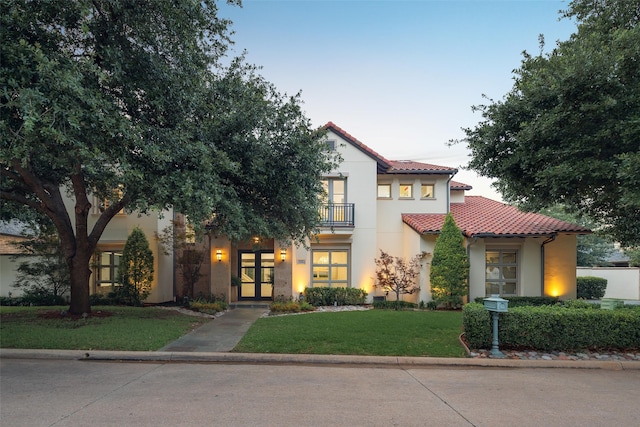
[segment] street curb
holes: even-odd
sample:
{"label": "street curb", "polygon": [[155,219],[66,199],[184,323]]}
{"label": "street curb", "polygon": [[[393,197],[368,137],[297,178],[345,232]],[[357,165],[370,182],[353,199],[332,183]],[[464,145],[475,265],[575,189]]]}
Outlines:
{"label": "street curb", "polygon": [[137,362],[184,363],[268,364],[331,366],[342,366],[402,368],[544,368],[622,370],[640,370],[640,361],[554,360],[523,360],[511,359],[465,358],[411,357],[295,354],[233,353],[134,351],[56,350],[22,349],[0,349],[0,359],[32,359]]}

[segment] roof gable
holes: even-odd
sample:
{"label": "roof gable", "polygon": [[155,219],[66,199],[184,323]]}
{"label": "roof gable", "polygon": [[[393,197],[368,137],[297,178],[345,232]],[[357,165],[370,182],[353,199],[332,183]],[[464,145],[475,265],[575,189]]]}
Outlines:
{"label": "roof gable", "polygon": [[[494,237],[537,236],[548,235],[561,232],[566,233],[586,234],[591,232],[588,228],[536,213],[520,211],[518,208],[480,196],[467,196],[464,203],[451,203],[451,210],[457,225],[466,237]],[[421,234],[435,234],[439,233],[444,221],[446,214],[402,214],[402,221]]]}
{"label": "roof gable", "polygon": [[447,167],[407,160],[389,160],[384,157],[372,149],[332,122],[330,120],[324,127],[324,129],[330,130],[377,162],[379,174],[442,174],[453,175],[459,171],[454,168]]}
{"label": "roof gable", "polygon": [[330,130],[335,133],[361,151],[365,154],[373,159],[377,162],[378,168],[378,172],[385,170],[391,167],[391,162],[376,152],[336,125],[330,121],[324,127],[325,129]]}

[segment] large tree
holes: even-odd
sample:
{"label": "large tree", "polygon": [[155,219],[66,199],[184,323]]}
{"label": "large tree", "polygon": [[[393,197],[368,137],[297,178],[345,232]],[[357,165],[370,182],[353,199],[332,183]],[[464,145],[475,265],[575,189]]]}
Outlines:
{"label": "large tree", "polygon": [[624,245],[640,242],[640,138],[640,5],[637,1],[591,0],[573,0],[562,16],[577,21],[577,31],[566,41],[559,42],[551,52],[533,56],[525,52],[521,67],[514,71],[514,86],[502,100],[474,107],[483,114],[483,121],[474,127],[466,129],[466,142],[473,156],[468,166],[483,175],[497,179],[496,185],[507,201],[518,203],[524,208],[533,210],[559,203],[594,220],[605,232]]}
{"label": "large tree", "polygon": [[[212,230],[237,238],[255,234],[300,240],[311,233],[317,223],[317,199],[322,190],[318,177],[334,166],[333,158],[302,112],[299,97],[285,97],[240,59],[231,60],[225,57],[229,42],[229,22],[218,17],[215,0],[87,0],[65,1],[1,0],[0,81],[0,159],[2,218],[33,218],[34,213],[54,223],[71,276],[71,313],[89,312],[89,261],[108,222],[122,209],[144,213],[172,208],[186,214],[196,225],[207,219]],[[88,220],[91,211],[98,215],[93,227]]]}
{"label": "large tree", "polygon": [[556,205],[551,207],[542,209],[539,213],[568,222],[581,225],[594,231],[593,233],[584,235],[577,235],[577,266],[583,267],[608,266],[607,258],[616,251],[614,242],[609,238],[600,234],[597,229],[598,225],[592,220],[588,218],[579,217],[574,214],[568,213],[564,207],[560,205]]}

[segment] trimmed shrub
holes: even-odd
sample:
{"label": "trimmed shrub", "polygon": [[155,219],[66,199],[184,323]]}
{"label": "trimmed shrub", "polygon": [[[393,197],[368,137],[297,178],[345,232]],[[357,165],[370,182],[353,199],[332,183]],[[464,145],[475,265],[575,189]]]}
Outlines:
{"label": "trimmed shrub", "polygon": [[391,309],[396,310],[409,309],[413,309],[417,307],[417,304],[409,302],[401,301],[390,301],[384,300],[386,301],[377,301],[373,302],[374,309]]}
{"label": "trimmed shrub", "polygon": [[577,278],[577,298],[590,299],[601,299],[605,294],[607,283],[607,279],[591,276],[582,276]]}
{"label": "trimmed shrub", "polygon": [[335,288],[321,287],[315,288],[306,288],[304,294],[304,300],[308,303],[314,306],[343,305],[364,305],[367,296],[367,292],[358,288],[353,288],[337,287]]}
{"label": "trimmed shrub", "polygon": [[191,310],[197,311],[206,314],[213,315],[219,312],[226,310],[227,306],[226,302],[222,301],[216,301],[212,302],[196,300],[190,302],[189,306]]}
{"label": "trimmed shrub", "polygon": [[[499,328],[499,345],[509,348],[530,348],[538,350],[573,350],[605,348],[610,349],[640,349],[640,310],[599,310],[565,307],[561,305],[518,307],[500,315]],[[472,303],[463,307],[463,325],[466,339],[471,348],[490,348],[492,339],[492,325],[489,312],[480,304]]]}
{"label": "trimmed shrub", "polygon": [[270,304],[270,310],[272,314],[291,313],[314,311],[315,307],[305,301],[300,302],[291,300],[276,300]]}
{"label": "trimmed shrub", "polygon": [[30,289],[25,289],[22,295],[18,299],[18,303],[15,305],[28,306],[50,306],[65,305],[67,302],[61,295],[56,295],[47,288],[35,287]]}
{"label": "trimmed shrub", "polygon": [[[532,306],[551,305],[556,305],[559,301],[558,297],[544,296],[525,296],[519,297],[513,296],[503,297],[509,301],[509,308],[524,306]],[[483,304],[484,297],[475,298],[474,302],[478,303]]]}

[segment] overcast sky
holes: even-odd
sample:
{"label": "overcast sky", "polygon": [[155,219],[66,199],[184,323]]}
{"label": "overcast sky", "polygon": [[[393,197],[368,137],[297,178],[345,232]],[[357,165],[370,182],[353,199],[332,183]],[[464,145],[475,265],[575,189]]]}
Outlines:
{"label": "overcast sky", "polygon": [[301,92],[306,114],[316,127],[331,121],[390,160],[412,160],[460,168],[454,179],[474,186],[471,195],[482,195],[499,200],[500,196],[490,186],[490,181],[462,168],[468,161],[468,151],[464,143],[448,147],[447,141],[464,137],[461,127],[474,127],[482,118],[470,108],[484,102],[482,94],[499,101],[513,86],[513,70],[519,67],[523,50],[536,55],[539,51],[539,35],[544,34],[547,51],[553,48],[557,40],[567,40],[576,29],[575,22],[560,18],[558,11],[567,7],[567,2],[556,0],[420,0],[408,1],[376,0],[243,0],[243,8],[221,6],[220,15],[233,21],[235,54],[248,51],[247,62],[262,66],[261,74],[281,91],[290,94]]}

